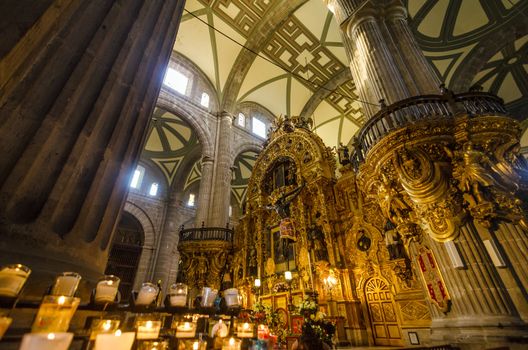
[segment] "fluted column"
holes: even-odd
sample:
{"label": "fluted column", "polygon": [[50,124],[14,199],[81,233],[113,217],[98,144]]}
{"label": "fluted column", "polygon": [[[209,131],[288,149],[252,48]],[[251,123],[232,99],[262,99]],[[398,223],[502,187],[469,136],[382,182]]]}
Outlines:
{"label": "fluted column", "polygon": [[[128,180],[141,150],[142,141],[162,80],[178,27],[185,1],[137,0],[118,2],[109,0],[87,1],[69,1],[55,0],[44,13],[0,62],[0,147],[2,154],[0,164],[0,263],[18,262],[30,265],[34,272],[30,281],[45,289],[55,273],[70,270],[80,272],[85,280],[94,280],[104,271],[111,234],[126,196]],[[33,293],[41,294],[37,287]]]}
{"label": "fluted column", "polygon": [[214,164],[213,159],[207,157],[203,157],[201,164],[201,177],[197,204],[195,224],[196,227],[199,227],[204,223],[208,221],[208,212],[209,212],[212,189],[213,166]]}
{"label": "fluted column", "polygon": [[233,116],[226,112],[222,112],[219,118],[219,133],[216,151],[215,174],[213,181],[213,198],[208,226],[224,227],[229,221],[229,211],[232,169],[231,171],[232,161],[231,154],[232,128]]}
{"label": "fluted column", "polygon": [[[381,99],[385,100],[387,104],[393,103],[412,96],[436,92],[439,83],[439,79],[423,55],[414,38],[406,21],[406,11],[400,0],[373,0],[369,2],[352,0],[326,0],[327,5],[334,13],[336,18],[344,30],[345,47],[350,58],[350,68],[359,95],[362,100],[375,104]],[[380,109],[375,106],[364,103],[364,110],[369,118]]]}
{"label": "fluted column", "polygon": [[[446,284],[451,300],[451,308],[447,315],[432,307],[433,320],[432,329],[432,339],[437,341],[480,342],[486,340],[490,342],[505,342],[509,336],[516,333],[516,327],[520,328],[521,322],[510,298],[483,244],[475,227],[471,222],[460,227],[460,234],[454,242],[466,267],[462,269],[453,268],[445,243],[436,242],[429,238],[427,240],[438,261],[438,265]],[[478,328],[478,332],[474,331]]]}

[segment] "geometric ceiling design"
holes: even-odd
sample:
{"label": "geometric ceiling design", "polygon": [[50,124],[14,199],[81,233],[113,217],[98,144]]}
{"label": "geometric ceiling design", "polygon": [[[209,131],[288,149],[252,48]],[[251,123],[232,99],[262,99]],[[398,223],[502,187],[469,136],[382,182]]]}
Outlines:
{"label": "geometric ceiling design", "polygon": [[193,166],[186,179],[184,186],[184,191],[193,184],[200,181],[201,177],[201,160],[198,160]]}
{"label": "geometric ceiling design", "polygon": [[489,91],[502,97],[511,111],[521,110],[525,108],[527,103],[528,89],[528,34],[512,43],[509,43],[498,52],[485,64],[480,72],[474,77],[473,84],[481,85],[485,91]]}
{"label": "geometric ceiling design", "polygon": [[232,174],[231,189],[232,194],[235,199],[238,203],[240,208],[246,196],[248,182],[252,172],[253,167],[258,155],[255,151],[248,151],[238,155],[235,160]]}
{"label": "geometric ceiling design", "polygon": [[[188,0],[173,49],[187,58],[204,72],[214,88],[221,107],[225,105],[229,108],[249,102],[259,104],[276,115],[284,114],[293,116],[308,112],[314,121],[315,131],[329,147],[348,142],[365,121],[353,81],[348,78],[336,81],[337,77],[346,77],[349,67],[338,24],[322,0]],[[404,0],[409,13],[409,24],[424,54],[444,82],[450,87],[463,77],[469,65],[484,54],[488,55],[466,78],[467,89],[472,80],[483,82],[486,88],[501,95],[512,110],[519,111],[526,107],[526,75],[524,43],[515,41],[512,33],[498,42],[504,46],[490,54],[487,48],[494,34],[526,19],[524,12],[528,13],[528,1],[507,0]],[[326,83],[333,87],[331,91],[321,94]],[[258,55],[242,48],[240,44],[251,47]],[[312,101],[313,95],[323,98]],[[518,61],[507,61],[516,56]],[[487,60],[496,54],[500,54],[492,60]],[[528,33],[516,32],[520,36]]]}
{"label": "geometric ceiling design", "polygon": [[158,166],[166,178],[169,185],[171,185],[181,165],[192,149],[198,146],[198,139],[196,134],[187,122],[173,114],[160,108],[155,108],[147,135],[145,146],[142,154],[142,158],[149,159]]}

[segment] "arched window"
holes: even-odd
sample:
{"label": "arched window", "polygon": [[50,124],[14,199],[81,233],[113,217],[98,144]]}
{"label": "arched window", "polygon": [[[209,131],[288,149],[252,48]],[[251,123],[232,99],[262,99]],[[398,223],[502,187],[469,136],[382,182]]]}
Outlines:
{"label": "arched window", "polygon": [[158,183],[152,183],[149,191],[149,195],[154,196],[156,196],[158,192]]}
{"label": "arched window", "polygon": [[209,107],[209,95],[207,93],[203,92],[201,98],[201,105],[207,108]]}
{"label": "arched window", "polygon": [[172,68],[168,68],[166,72],[164,80],[164,84],[180,93],[184,95],[186,94],[187,87],[189,79],[185,75],[178,71]]}
{"label": "arched window", "polygon": [[263,138],[266,138],[266,124],[262,121],[261,120],[254,117],[252,119],[252,132],[256,135]]}
{"label": "arched window", "polygon": [[130,182],[130,187],[135,189],[139,189],[141,187],[141,183],[143,179],[145,172],[145,168],[141,166],[138,166],[134,172],[132,176],[132,178]]}
{"label": "arched window", "polygon": [[245,127],[245,122],[246,118],[244,114],[243,113],[239,113],[237,119],[237,125],[241,127]]}

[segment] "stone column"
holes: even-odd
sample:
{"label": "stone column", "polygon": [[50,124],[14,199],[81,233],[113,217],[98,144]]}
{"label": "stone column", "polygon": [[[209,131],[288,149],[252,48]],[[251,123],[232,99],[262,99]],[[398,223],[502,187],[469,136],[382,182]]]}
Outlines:
{"label": "stone column", "polygon": [[[383,98],[387,104],[394,103],[412,96],[436,92],[440,82],[434,71],[429,65],[411,33],[406,21],[406,11],[400,0],[373,0],[368,2],[352,0],[326,0],[328,7],[333,11],[338,22],[344,30],[345,47],[351,60],[350,67],[360,98],[374,104]],[[372,105],[364,104],[364,110],[369,118],[380,109]]]}
{"label": "stone column", "polygon": [[231,149],[233,116],[226,112],[222,112],[219,118],[219,134],[216,149],[215,176],[213,180],[213,197],[210,215],[210,220],[206,223],[210,226],[225,227],[229,220],[229,210],[232,172],[231,168],[232,164]]}
{"label": "stone column", "polygon": [[213,168],[214,162],[212,158],[204,156],[201,163],[201,176],[196,213],[195,226],[201,228],[202,222],[208,222],[208,214],[210,206],[212,187]]}
{"label": "stone column", "polygon": [[178,260],[174,260],[180,257],[177,248],[179,240],[179,234],[180,224],[182,221],[182,212],[181,210],[183,206],[182,197],[183,193],[171,193],[168,203],[164,222],[161,234],[155,244],[158,249],[155,253],[156,255],[153,278],[152,282],[156,283],[158,280],[162,280],[162,290],[165,291],[170,284],[175,282],[175,280],[170,279],[170,272],[178,268]]}
{"label": "stone column", "polygon": [[[0,164],[0,263],[24,263],[33,269],[27,294],[40,296],[55,274],[64,271],[78,271],[85,280],[92,281],[98,278],[106,266],[109,242],[128,189],[128,181],[141,150],[143,137],[161,85],[163,74],[170,55],[184,5],[181,0],[80,1],[54,0],[37,20],[0,61],[0,148],[3,153]],[[13,26],[18,25],[3,18],[9,14],[2,13],[0,18]]]}
{"label": "stone column", "polygon": [[474,225],[470,222],[460,227],[460,234],[454,241],[466,268],[458,269],[452,268],[452,263],[445,244],[434,241],[428,237],[426,240],[433,251],[438,261],[439,268],[445,281],[452,304],[449,312],[445,315],[436,308],[432,307],[432,341],[443,342],[480,343],[508,343],[508,337],[522,334],[521,329],[521,322],[510,298],[495,269]]}

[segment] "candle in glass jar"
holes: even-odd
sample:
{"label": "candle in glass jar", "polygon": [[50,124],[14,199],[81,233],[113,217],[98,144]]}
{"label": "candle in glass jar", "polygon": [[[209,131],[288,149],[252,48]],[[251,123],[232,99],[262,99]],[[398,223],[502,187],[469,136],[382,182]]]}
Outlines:
{"label": "candle in glass jar", "polygon": [[173,306],[177,306],[182,307],[186,305],[187,300],[188,286],[182,283],[175,283],[170,286],[169,291],[169,297],[170,305]]}
{"label": "candle in glass jar", "polygon": [[119,329],[113,334],[98,334],[95,341],[95,346],[94,350],[131,350],[135,337],[135,332],[128,332],[122,333]]}
{"label": "candle in glass jar", "polygon": [[226,289],[224,292],[224,296],[227,308],[228,307],[238,307],[239,305],[239,298],[238,289],[234,288],[229,288],[231,289]]}
{"label": "candle in glass jar", "polygon": [[12,297],[16,297],[22,288],[31,272],[29,268],[23,265],[18,264],[4,266],[0,270],[0,296]]}
{"label": "candle in glass jar", "polygon": [[212,307],[218,293],[218,290],[210,288],[211,287],[203,287],[202,290],[202,295],[201,306],[204,307]]}
{"label": "candle in glass jar", "polygon": [[80,298],[60,296],[51,296],[49,295],[44,297],[36,316],[32,328],[32,333],[65,332],[68,330],[69,324],[80,302]]}
{"label": "candle in glass jar", "polygon": [[73,333],[68,333],[60,332],[58,333],[28,333],[24,335],[19,350],[66,350],[68,349],[73,338]]}
{"label": "candle in glass jar", "polygon": [[91,326],[91,331],[90,340],[94,340],[98,334],[106,334],[115,333],[118,329],[120,324],[120,320],[116,319],[93,319]]}
{"label": "candle in glass jar", "polygon": [[0,341],[12,322],[12,318],[4,316],[0,316]]}
{"label": "candle in glass jar", "polygon": [[95,298],[95,303],[112,303],[115,301],[118,291],[119,284],[120,280],[117,276],[109,275],[102,278],[98,283],[96,287]]}
{"label": "candle in glass jar", "polygon": [[55,295],[74,296],[82,276],[74,272],[65,272],[57,277],[51,292],[51,295]]}
{"label": "candle in glass jar", "polygon": [[158,338],[161,326],[161,321],[145,320],[147,321],[136,321],[137,333],[137,339],[154,339]]}
{"label": "candle in glass jar", "polygon": [[177,322],[176,331],[176,337],[179,338],[191,338],[195,336],[197,323],[186,321],[182,322]]}
{"label": "candle in glass jar", "polygon": [[157,286],[152,283],[148,282],[144,283],[143,283],[141,288],[137,296],[135,303],[135,305],[149,305],[153,303],[157,296],[159,291]]}
{"label": "candle in glass jar", "polygon": [[222,350],[240,350],[241,348],[241,341],[240,339],[236,339],[232,337],[228,339],[224,339],[222,346]]}

